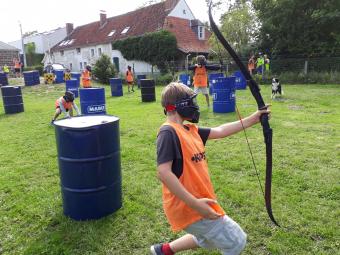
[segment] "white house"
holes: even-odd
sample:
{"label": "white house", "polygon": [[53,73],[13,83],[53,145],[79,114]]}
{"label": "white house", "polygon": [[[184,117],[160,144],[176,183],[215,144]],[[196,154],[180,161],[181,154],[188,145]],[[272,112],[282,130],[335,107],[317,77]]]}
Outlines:
{"label": "white house", "polygon": [[119,51],[112,49],[112,41],[119,40],[132,36],[141,36],[146,33],[153,32],[163,29],[167,30],[174,34],[177,40],[177,47],[184,59],[189,54],[209,54],[209,49],[208,40],[211,34],[204,26],[201,22],[196,19],[185,0],[168,0],[139,9],[115,17],[107,18],[106,13],[100,13],[100,20],[88,24],[74,28],[72,23],[66,23],[67,36],[52,48],[52,60],[56,63],[61,63],[68,67],[73,71],[80,71],[88,64],[93,65],[102,54],[107,54],[120,72],[125,72],[128,65],[134,66],[135,73],[147,73],[151,72],[151,66],[147,63],[139,61],[129,61],[125,59]]}
{"label": "white house", "polygon": [[[34,43],[35,47],[37,53],[43,54],[48,51],[59,42],[67,35],[66,32],[66,27],[62,27],[64,28],[59,28],[52,30],[40,33],[35,33],[31,35],[24,37],[24,43],[25,45],[29,43]],[[18,41],[9,42],[8,44],[13,46],[19,49],[22,55],[22,52],[23,54],[21,40],[16,40]]]}

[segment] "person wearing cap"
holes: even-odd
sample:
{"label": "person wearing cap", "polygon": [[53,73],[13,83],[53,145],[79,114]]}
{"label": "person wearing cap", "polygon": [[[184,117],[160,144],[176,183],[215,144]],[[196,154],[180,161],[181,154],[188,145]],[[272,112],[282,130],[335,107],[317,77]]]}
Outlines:
{"label": "person wearing cap", "polygon": [[[180,83],[172,82],[164,88],[161,97],[161,102],[166,118],[165,123],[160,127],[157,138],[157,165],[158,177],[162,184],[163,209],[173,232],[186,231],[185,235],[171,242],[154,244],[150,248],[151,255],[172,255],[178,252],[197,248],[218,249],[225,255],[238,255],[244,249],[246,242],[246,235],[240,226],[228,216],[218,201],[209,174],[205,145],[208,140],[224,138],[257,124],[260,120],[261,115],[270,113],[269,109],[259,110],[247,117],[237,121],[210,128],[199,127],[194,124],[199,122],[200,112],[196,100],[197,93]],[[193,124],[183,123],[187,120]]]}
{"label": "person wearing cap", "polygon": [[52,123],[56,120],[61,113],[64,113],[66,118],[72,117],[73,115],[73,107],[76,111],[78,116],[79,114],[80,116],[80,112],[77,106],[74,101],[74,95],[72,92],[68,91],[66,91],[64,96],[63,96],[59,98],[55,101],[55,114],[51,122]]}
{"label": "person wearing cap", "polygon": [[209,106],[210,108],[209,96],[209,92],[207,88],[208,82],[208,75],[207,71],[210,70],[220,70],[222,66],[218,65],[208,65],[205,56],[201,55],[200,55],[196,57],[197,63],[193,66],[191,66],[187,69],[193,70],[194,73],[193,78],[194,92],[197,94],[201,93],[205,96],[208,108]]}

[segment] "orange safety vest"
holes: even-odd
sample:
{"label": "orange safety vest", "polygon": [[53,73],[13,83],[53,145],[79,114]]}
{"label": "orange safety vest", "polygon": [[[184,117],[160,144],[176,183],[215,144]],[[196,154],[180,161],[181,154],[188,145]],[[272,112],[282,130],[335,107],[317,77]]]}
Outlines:
{"label": "orange safety vest", "polygon": [[133,80],[133,75],[131,71],[127,70],[126,77],[127,82],[133,82],[134,78]]}
{"label": "orange safety vest", "polygon": [[207,87],[207,79],[208,81],[207,71],[204,65],[200,67],[196,67],[195,69],[195,73],[193,79],[194,83],[194,87]]}
{"label": "orange safety vest", "polygon": [[[197,198],[204,198],[217,199],[209,176],[207,161],[205,155],[205,148],[201,138],[198,133],[198,128],[192,124],[186,124],[189,130],[185,129],[182,125],[171,122],[167,122],[162,125],[169,125],[174,128],[179,139],[183,156],[183,172],[179,179],[180,183],[184,186],[187,191]],[[199,213],[191,208],[181,200],[169,191],[169,189],[163,184],[162,190],[163,194],[163,208],[169,222],[173,231],[179,231],[198,221],[203,218]],[[219,214],[224,215],[225,213],[223,209],[217,204],[212,204],[211,207]]]}
{"label": "orange safety vest", "polygon": [[21,67],[20,62],[16,60],[14,62],[14,68],[16,69],[20,69]]}
{"label": "orange safety vest", "polygon": [[84,70],[82,73],[82,80],[83,88],[90,88],[91,86],[90,76],[90,72],[88,70]]}
{"label": "orange safety vest", "polygon": [[255,69],[255,61],[252,57],[250,60],[249,58],[248,65],[248,69],[249,71]]}
{"label": "orange safety vest", "polygon": [[74,103],[70,102],[66,102],[66,100],[62,97],[60,97],[60,98],[56,100],[55,105],[56,108],[60,107],[59,104],[60,100],[61,101],[63,106],[66,110],[70,110],[72,108],[72,104]]}

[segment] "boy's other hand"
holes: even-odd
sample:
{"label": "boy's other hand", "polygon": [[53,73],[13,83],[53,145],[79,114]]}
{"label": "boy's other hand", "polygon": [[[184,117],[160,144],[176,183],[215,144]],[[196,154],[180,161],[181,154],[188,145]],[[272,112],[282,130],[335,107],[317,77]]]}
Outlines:
{"label": "boy's other hand", "polygon": [[201,215],[204,217],[204,218],[213,220],[218,218],[223,215],[216,212],[211,206],[213,204],[217,204],[217,201],[212,199],[206,198],[201,198],[196,200],[194,205],[193,208],[195,210]]}

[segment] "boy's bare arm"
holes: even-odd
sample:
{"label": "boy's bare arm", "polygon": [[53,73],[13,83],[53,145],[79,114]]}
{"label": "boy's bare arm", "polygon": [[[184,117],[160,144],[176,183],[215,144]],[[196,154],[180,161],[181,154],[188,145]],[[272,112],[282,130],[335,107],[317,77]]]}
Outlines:
{"label": "boy's bare arm", "polygon": [[[243,119],[242,120],[242,124],[240,120],[238,121],[223,124],[217,127],[211,128],[211,130],[208,139],[214,139],[223,138],[231,135],[243,130],[244,126],[245,129],[252,126],[260,121],[260,116],[265,113],[266,113],[270,114],[270,110],[266,109],[264,110],[259,110],[247,117]],[[243,127],[242,126],[243,123]]]}
{"label": "boy's bare arm", "polygon": [[162,182],[170,191],[173,194],[181,200],[190,207],[195,210],[205,218],[211,219],[215,219],[221,216],[221,215],[215,212],[208,204],[217,203],[215,200],[207,198],[198,198],[194,197],[191,193],[187,191],[183,185],[182,185],[177,177],[171,172],[172,161],[171,161],[158,165],[158,177]]}

